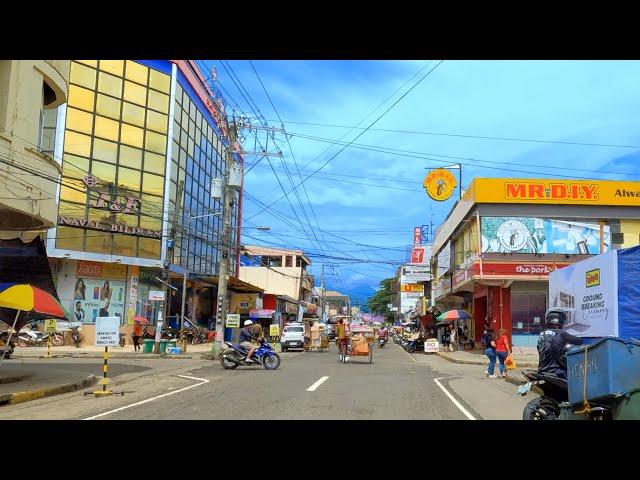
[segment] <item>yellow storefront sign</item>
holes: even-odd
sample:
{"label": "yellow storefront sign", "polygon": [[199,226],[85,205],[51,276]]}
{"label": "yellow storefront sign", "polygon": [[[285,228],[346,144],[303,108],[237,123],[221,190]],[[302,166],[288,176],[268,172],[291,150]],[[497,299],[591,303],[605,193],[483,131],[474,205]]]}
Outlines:
{"label": "yellow storefront sign", "polygon": [[424,286],[421,284],[402,284],[401,287],[401,292],[418,292],[422,293],[424,290]]}
{"label": "yellow storefront sign", "polygon": [[54,319],[46,319],[45,322],[44,329],[46,333],[51,333],[56,332],[57,328],[57,321]]}
{"label": "yellow storefront sign", "polygon": [[452,173],[445,169],[441,168],[430,171],[424,179],[423,185],[428,195],[433,199],[437,201],[443,201],[448,199],[453,193],[456,186],[456,180]]}
{"label": "yellow storefront sign", "polygon": [[270,336],[273,337],[279,337],[279,325],[275,324],[271,324],[273,325],[270,325]]}
{"label": "yellow storefront sign", "polygon": [[514,203],[547,204],[601,205],[622,206],[640,206],[640,182],[597,180],[510,179],[488,178],[475,178],[471,192],[476,203]]}

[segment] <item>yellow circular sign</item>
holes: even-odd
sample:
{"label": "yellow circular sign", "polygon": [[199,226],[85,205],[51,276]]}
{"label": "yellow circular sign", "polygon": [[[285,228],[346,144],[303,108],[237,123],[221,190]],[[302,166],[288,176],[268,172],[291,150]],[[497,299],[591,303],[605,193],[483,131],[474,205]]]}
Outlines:
{"label": "yellow circular sign", "polygon": [[437,201],[443,201],[448,199],[453,193],[456,186],[456,180],[453,174],[447,170],[442,168],[430,171],[424,180],[423,185],[428,195],[433,199]]}

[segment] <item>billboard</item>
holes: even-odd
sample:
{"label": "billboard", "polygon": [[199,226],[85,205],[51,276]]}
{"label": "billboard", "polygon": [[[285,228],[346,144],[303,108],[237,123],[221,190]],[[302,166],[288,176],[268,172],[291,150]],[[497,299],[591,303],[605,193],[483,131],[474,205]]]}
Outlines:
{"label": "billboard", "polygon": [[401,283],[414,283],[430,281],[431,277],[430,267],[426,266],[404,266],[402,272],[401,279]]}
{"label": "billboard", "polygon": [[613,251],[590,258],[551,272],[549,276],[549,309],[561,309],[567,313],[567,320],[564,329],[575,336],[589,337],[618,336],[618,285],[617,252]]}
{"label": "billboard", "polygon": [[[530,217],[481,217],[482,253],[535,253],[572,254],[600,254],[600,225],[596,223],[590,223],[568,220],[559,220]],[[609,251],[611,240],[610,227],[604,225],[604,252]]]}
{"label": "billboard", "polygon": [[436,278],[439,278],[450,270],[451,266],[451,262],[450,241],[448,241],[440,252],[437,256],[437,273]]}
{"label": "billboard", "polygon": [[478,203],[485,203],[548,204],[640,206],[640,183],[627,181],[585,180],[521,179],[499,178],[475,178],[473,186],[474,200]]}

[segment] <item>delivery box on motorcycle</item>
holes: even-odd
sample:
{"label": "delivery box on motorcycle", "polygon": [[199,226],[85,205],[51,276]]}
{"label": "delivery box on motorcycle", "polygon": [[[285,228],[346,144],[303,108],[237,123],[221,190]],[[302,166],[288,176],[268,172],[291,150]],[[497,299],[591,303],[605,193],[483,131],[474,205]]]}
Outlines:
{"label": "delivery box on motorcycle", "polygon": [[[593,343],[567,352],[567,378],[569,402],[574,405],[584,401],[583,391],[586,383],[586,399],[590,401],[630,392],[640,388],[640,342],[633,340],[626,340],[615,337],[605,337]],[[585,374],[585,349],[586,351],[586,377]]]}

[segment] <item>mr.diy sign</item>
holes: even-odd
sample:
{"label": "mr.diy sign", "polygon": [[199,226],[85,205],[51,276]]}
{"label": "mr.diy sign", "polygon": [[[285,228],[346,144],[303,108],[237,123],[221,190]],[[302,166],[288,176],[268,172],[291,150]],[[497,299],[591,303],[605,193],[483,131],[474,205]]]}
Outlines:
{"label": "mr.diy sign", "polygon": [[[114,233],[118,233],[156,238],[161,238],[163,232],[136,227],[130,227],[125,224],[109,223],[105,223],[91,220],[59,216],[58,221],[59,225],[78,227],[94,230],[107,231]],[[140,199],[134,197],[128,196],[122,198],[114,197],[104,192],[97,192],[99,196],[90,203],[90,207],[103,210],[107,210],[114,213],[138,213],[141,205]],[[92,188],[98,186],[98,181],[95,176],[88,175],[82,179],[87,188],[88,195]]]}

